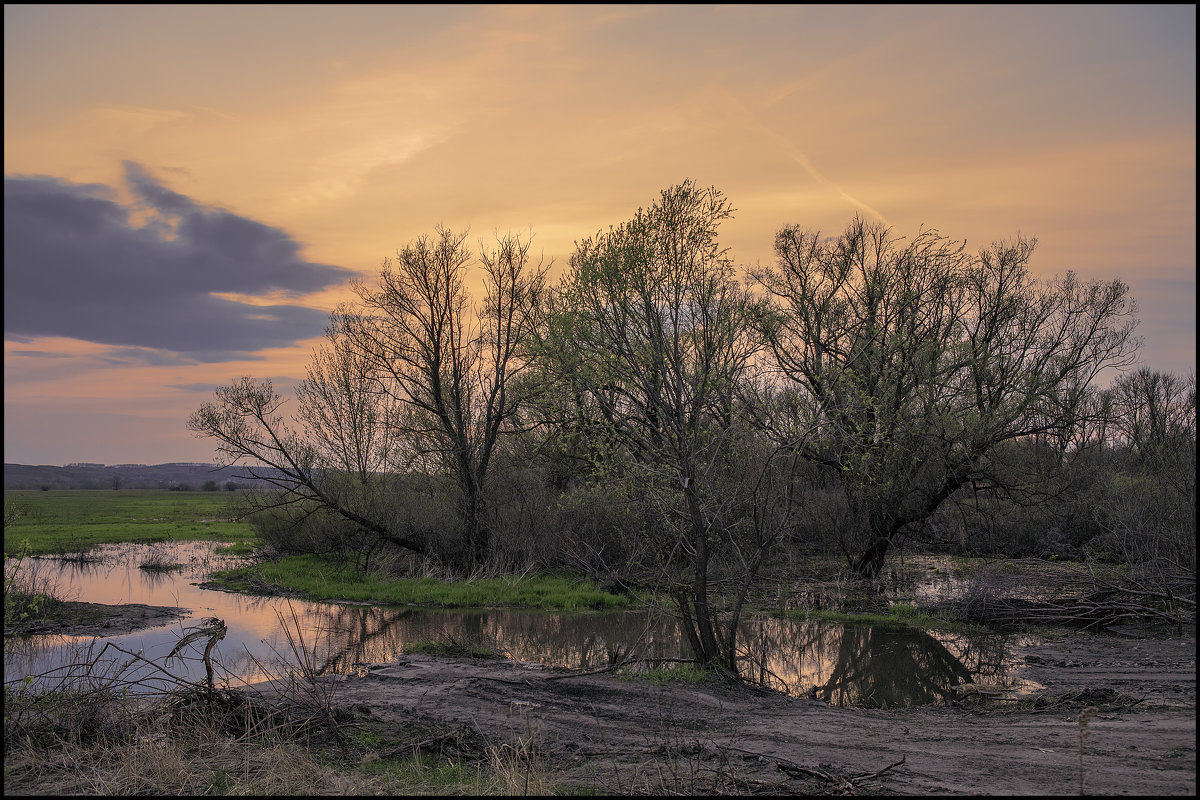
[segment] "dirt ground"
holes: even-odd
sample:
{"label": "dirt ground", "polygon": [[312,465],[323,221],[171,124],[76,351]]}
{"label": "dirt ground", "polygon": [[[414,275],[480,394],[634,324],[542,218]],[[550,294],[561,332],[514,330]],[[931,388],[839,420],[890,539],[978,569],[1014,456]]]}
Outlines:
{"label": "dirt ground", "polygon": [[[360,676],[338,676],[337,706],[360,724],[395,742],[455,743],[460,753],[493,745],[531,745],[555,785],[574,784],[604,793],[1060,794],[1194,795],[1196,791],[1196,641],[1194,631],[1186,636],[1064,634],[1057,640],[1024,646],[1016,655],[1024,660],[1023,676],[1045,687],[1035,703],[965,695],[961,707],[925,707],[891,710],[835,708],[818,701],[714,684],[659,683],[604,674],[578,675],[495,659],[471,660],[412,655],[388,664],[365,665]],[[182,610],[144,606],[98,606],[89,622],[78,621],[69,632],[104,636],[173,620]]]}
{"label": "dirt ground", "polygon": [[979,708],[934,707],[888,710],[836,709],[820,702],[715,685],[659,684],[604,674],[577,676],[500,661],[457,661],[417,655],[367,668],[365,676],[341,678],[339,699],[375,730],[397,733],[420,721],[431,730],[456,728],[495,744],[532,740],[557,782],[578,784],[613,793],[686,793],[1079,794],[1191,795],[1196,793],[1196,638],[1141,638],[1071,634],[1053,643],[1028,646],[1023,654],[1029,677],[1046,687],[1038,708],[1005,711],[1003,702]]}

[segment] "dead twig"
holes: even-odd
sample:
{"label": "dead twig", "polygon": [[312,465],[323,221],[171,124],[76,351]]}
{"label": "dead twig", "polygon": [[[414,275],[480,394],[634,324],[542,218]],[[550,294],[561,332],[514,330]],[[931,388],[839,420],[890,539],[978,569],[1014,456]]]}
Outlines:
{"label": "dead twig", "polygon": [[217,643],[224,638],[227,632],[227,627],[221,618],[211,617],[203,620],[201,624],[180,639],[166,658],[167,662],[176,656],[185,646],[199,639],[208,638],[203,654],[203,662],[206,668],[207,688],[211,694],[214,690],[214,673],[211,658],[211,652]]}

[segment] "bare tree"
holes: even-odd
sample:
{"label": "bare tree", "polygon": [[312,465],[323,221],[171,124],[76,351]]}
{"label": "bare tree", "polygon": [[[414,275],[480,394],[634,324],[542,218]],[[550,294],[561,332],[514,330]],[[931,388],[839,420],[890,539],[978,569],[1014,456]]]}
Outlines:
{"label": "bare tree", "polygon": [[306,379],[297,385],[296,393],[299,403],[298,418],[315,450],[315,457],[330,469],[345,473],[364,485],[369,484],[379,476],[402,469],[403,447],[397,432],[390,423],[395,411],[387,396],[377,390],[370,366],[351,344],[334,326],[326,331],[326,343],[314,351],[307,368]]}
{"label": "bare tree", "polygon": [[1196,437],[1196,389],[1194,372],[1184,377],[1143,367],[1115,379],[1114,388],[1117,408],[1117,427],[1144,466],[1155,470],[1170,466],[1170,471],[1182,477],[1187,473],[1186,465],[1190,462],[1193,496]]}
{"label": "bare tree", "polygon": [[1183,377],[1142,368],[1116,378],[1113,388],[1116,424],[1129,457],[1123,461],[1115,460],[1102,475],[1101,489],[1090,510],[1107,534],[1108,546],[1131,566],[1130,580],[1148,597],[1166,598],[1169,604],[1190,603],[1191,614],[1195,612],[1196,532],[1196,401],[1194,373]]}
{"label": "bare tree", "polygon": [[[440,471],[452,476],[459,492],[466,547],[459,554],[440,547],[441,554],[465,569],[479,564],[489,555],[490,543],[484,510],[487,473],[497,442],[525,397],[517,379],[524,367],[519,353],[535,324],[544,289],[546,266],[529,264],[530,241],[511,235],[499,238],[494,248],[480,251],[486,295],[481,305],[473,303],[465,282],[475,259],[466,242],[467,234],[439,228],[434,237],[421,237],[382,264],[377,287],[355,284],[359,302],[334,312],[325,347],[314,354],[307,380],[299,386],[301,432],[287,428],[277,411],[282,401],[268,385],[247,380],[222,391],[191,418],[190,429],[221,441],[220,452],[229,461],[247,461],[271,468],[259,474],[284,489],[283,502],[303,499],[378,532],[388,540],[427,553],[436,551],[428,541],[395,530],[371,514],[380,512],[380,482],[409,470]],[[353,487],[359,502],[351,508],[331,487]]]}
{"label": "bare tree", "polygon": [[188,426],[194,433],[217,440],[217,462],[223,465],[241,464],[250,478],[273,487],[276,492],[261,492],[248,499],[251,512],[282,509],[291,513],[293,522],[299,522],[318,512],[330,512],[397,546],[432,555],[436,552],[429,542],[388,524],[370,500],[370,493],[347,479],[348,473],[325,459],[325,446],[316,443],[288,423],[280,411],[288,399],[277,393],[269,379],[260,381],[245,376],[231,385],[217,389],[215,400],[203,404],[189,419]]}
{"label": "bare tree", "polygon": [[860,511],[866,538],[852,554],[855,569],[865,576],[877,575],[897,534],[929,517],[943,502],[972,479],[985,479],[1003,443],[1054,433],[1077,420],[1083,391],[1104,368],[1128,366],[1136,350],[1134,308],[1126,285],[1119,281],[1081,284],[1073,274],[1045,283],[1034,278],[1027,268],[1037,242],[1029,239],[991,245],[972,257],[962,244],[926,229],[907,242],[884,226],[855,219],[838,238],[824,239],[818,233],[787,226],[776,236],[777,263],[753,274],[774,303],[774,313],[763,316],[763,328],[781,378],[796,390],[792,410],[817,432],[802,448],[808,458],[837,470],[850,497],[850,507]]}

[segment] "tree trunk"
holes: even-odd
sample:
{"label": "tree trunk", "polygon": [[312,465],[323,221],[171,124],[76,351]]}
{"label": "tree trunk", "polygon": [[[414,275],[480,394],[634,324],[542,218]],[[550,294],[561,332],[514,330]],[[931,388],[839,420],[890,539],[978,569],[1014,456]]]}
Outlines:
{"label": "tree trunk", "polygon": [[705,666],[721,663],[721,649],[707,595],[708,569],[709,558],[707,525],[703,515],[694,479],[688,479],[684,488],[694,551],[691,595],[690,599],[694,616],[695,636],[690,638],[697,660]]}
{"label": "tree trunk", "polygon": [[463,486],[464,494],[464,518],[467,540],[467,552],[462,566],[469,569],[481,566],[490,555],[490,535],[482,495],[482,491],[474,481],[466,481]]}
{"label": "tree trunk", "polygon": [[887,552],[891,543],[891,537],[887,535],[876,536],[871,546],[855,561],[854,569],[860,576],[869,579],[874,579],[881,572]]}

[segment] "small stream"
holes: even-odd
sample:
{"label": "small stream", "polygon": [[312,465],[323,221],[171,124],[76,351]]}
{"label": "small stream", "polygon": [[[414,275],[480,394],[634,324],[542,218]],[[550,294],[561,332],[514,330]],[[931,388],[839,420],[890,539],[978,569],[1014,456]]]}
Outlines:
{"label": "small stream", "polygon": [[[218,554],[211,542],[185,542],[168,545],[112,545],[90,552],[87,560],[31,559],[32,565],[60,587],[63,598],[108,604],[137,603],[188,608],[191,616],[164,626],[106,638],[41,635],[6,644],[4,666],[6,682],[23,675],[40,675],[92,660],[106,642],[167,667],[173,674],[192,680],[203,680],[202,645],[189,645],[184,658],[164,661],[186,630],[208,616],[223,619],[229,631],[213,652],[219,675],[230,684],[253,682],[297,668],[296,650],[307,651],[310,665],[324,673],[361,674],[367,664],[390,662],[418,641],[445,641],[484,646],[524,663],[580,669],[602,668],[630,654],[649,661],[687,658],[687,646],[674,619],[642,611],[561,613],[515,609],[457,610],[306,602],[294,599],[251,596],[204,589],[199,586],[212,571],[238,565],[239,559]],[[1008,690],[1035,689],[1019,678],[1019,660],[1012,657],[1013,637],[994,634],[978,636],[759,617],[744,622],[740,644],[748,651],[742,673],[795,695],[807,694],[838,706],[895,707],[946,703],[954,686],[967,682]],[[177,571],[148,571],[139,567],[151,559],[184,565]],[[101,662],[113,671],[131,658],[111,648]]]}

